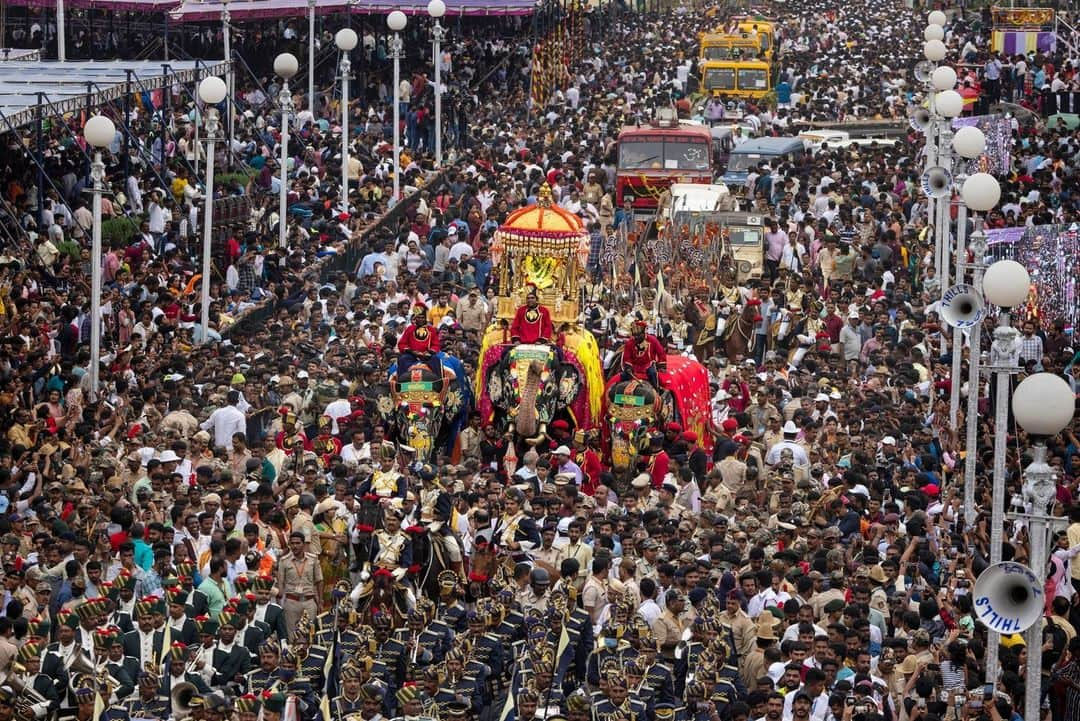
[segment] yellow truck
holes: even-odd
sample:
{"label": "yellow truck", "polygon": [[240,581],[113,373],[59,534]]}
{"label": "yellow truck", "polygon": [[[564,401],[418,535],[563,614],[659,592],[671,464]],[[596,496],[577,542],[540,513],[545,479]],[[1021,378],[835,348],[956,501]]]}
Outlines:
{"label": "yellow truck", "polygon": [[705,94],[735,99],[758,99],[767,95],[772,88],[771,67],[769,63],[759,60],[720,60],[702,62],[699,66],[701,77],[701,89]]}
{"label": "yellow truck", "polygon": [[699,39],[701,62],[712,61],[760,59],[761,55],[759,38],[747,34],[713,33],[702,33]]}

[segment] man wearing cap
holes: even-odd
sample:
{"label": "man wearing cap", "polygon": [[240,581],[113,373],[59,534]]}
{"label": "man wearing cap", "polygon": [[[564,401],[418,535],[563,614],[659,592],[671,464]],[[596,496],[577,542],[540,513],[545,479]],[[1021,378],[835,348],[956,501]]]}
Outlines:
{"label": "man wearing cap", "polygon": [[771,447],[766,455],[765,463],[770,466],[775,466],[781,462],[785,450],[790,451],[795,466],[809,466],[809,457],[805,448],[796,441],[799,431],[795,422],[788,420],[783,427],[783,440],[778,442]]}
{"label": "man wearing cap", "polygon": [[667,371],[667,354],[662,344],[654,335],[646,333],[647,325],[644,321],[639,320],[634,322],[632,329],[632,337],[624,343],[622,351],[622,381],[628,381],[632,379],[647,380],[654,388],[661,389],[659,374]]}
{"label": "man wearing cap", "polygon": [[405,379],[411,366],[417,363],[427,363],[436,377],[441,377],[441,364],[435,355],[440,351],[439,329],[428,326],[428,308],[421,303],[416,303],[413,308],[412,321],[404,330],[397,344],[398,355],[396,375],[400,379]]}
{"label": "man wearing cap", "polygon": [[396,469],[397,455],[397,450],[393,443],[383,441],[378,447],[372,446],[378,457],[379,467],[369,479],[359,484],[357,491],[358,495],[362,496],[372,494],[382,499],[399,498],[404,499],[407,492],[407,482],[403,475]]}
{"label": "man wearing cap", "polygon": [[572,460],[572,454],[570,448],[566,445],[559,445],[552,453],[552,460],[556,470],[556,475],[572,474],[574,481],[576,487],[580,489],[582,485],[584,478],[583,472],[578,464]]}
{"label": "man wearing cap", "polygon": [[27,642],[19,650],[16,660],[25,667],[22,673],[15,674],[15,670],[11,671],[23,688],[33,689],[42,699],[30,704],[30,709],[33,713],[34,718],[42,719],[58,708],[60,699],[52,678],[40,673],[41,657],[45,649],[42,642]]}
{"label": "man wearing cap", "polygon": [[122,706],[128,714],[129,718],[140,718],[164,720],[169,718],[170,700],[167,696],[161,693],[161,672],[159,664],[152,664],[139,672],[137,693],[125,701]]}
{"label": "man wearing cap", "polygon": [[123,635],[124,654],[137,659],[141,668],[147,662],[156,662],[161,660],[163,651],[164,637],[164,631],[154,629],[154,617],[159,601],[156,597],[144,597],[135,604],[135,613],[137,628]]}

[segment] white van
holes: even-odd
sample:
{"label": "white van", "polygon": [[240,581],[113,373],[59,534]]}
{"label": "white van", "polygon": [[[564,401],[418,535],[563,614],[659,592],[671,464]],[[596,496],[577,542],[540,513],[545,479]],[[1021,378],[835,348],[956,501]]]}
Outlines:
{"label": "white van", "polygon": [[846,141],[850,139],[850,134],[846,131],[830,129],[816,129],[800,132],[797,137],[803,141],[806,150],[812,154],[816,154],[818,150],[823,144],[828,143],[832,146],[841,141]]}

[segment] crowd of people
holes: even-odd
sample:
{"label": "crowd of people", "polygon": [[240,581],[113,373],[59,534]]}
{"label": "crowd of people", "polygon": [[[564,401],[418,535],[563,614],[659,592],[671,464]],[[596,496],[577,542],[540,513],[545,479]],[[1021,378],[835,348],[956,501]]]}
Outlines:
{"label": "crowd of people", "polygon": [[[104,217],[129,229],[106,237],[101,388],[91,388],[88,174],[76,120],[49,126],[45,188],[19,137],[9,133],[3,176],[5,245],[0,281],[4,335],[0,339],[0,547],[5,595],[0,604],[0,721],[57,718],[376,721],[386,717],[504,721],[1021,721],[1025,685],[1040,684],[1048,719],[1080,719],[1080,446],[1071,427],[1047,442],[1058,489],[1053,513],[1070,521],[1050,547],[1040,679],[1027,679],[1023,637],[1002,637],[999,675],[986,679],[987,629],[976,617],[971,589],[990,559],[990,442],[966,457],[959,422],[949,423],[950,353],[920,182],[921,137],[754,168],[744,192],[767,218],[765,278],[740,284],[718,271],[702,289],[672,282],[656,304],[594,252],[587,266],[595,275],[583,318],[606,356],[645,326],[674,354],[703,347],[713,397],[709,444],[673,422],[627,478],[612,473],[599,435],[553,423],[548,435],[525,446],[496,419],[470,413],[455,445],[419,464],[385,418],[389,368],[403,356],[432,350],[431,337],[474,378],[484,332],[495,316],[492,235],[510,212],[549,194],[602,241],[635,221],[614,199],[615,134],[683,96],[700,28],[735,10],[625,11],[616,6],[588,14],[580,59],[544,103],[531,103],[528,20],[460,26],[443,46],[445,164],[434,166],[431,62],[416,54],[402,73],[402,198],[393,198],[392,98],[383,35],[364,29],[353,65],[367,73],[350,111],[349,195],[341,199],[340,108],[332,87],[321,87],[313,112],[300,92],[288,152],[289,213],[278,218],[277,78],[237,73],[237,125],[217,165],[236,169],[215,192],[249,199],[251,219],[217,251],[208,331],[199,329],[200,154],[191,89],[172,88],[171,116],[140,103],[128,120],[133,140],[110,148]],[[743,103],[739,114],[763,134],[792,134],[805,120],[905,119],[919,92],[910,68],[921,55],[923,16],[892,0],[816,1],[776,6],[779,78],[792,93],[785,108]],[[1077,221],[1076,130],[1017,124],[1000,209],[986,218],[991,228]],[[1024,335],[1023,372],[1057,372],[1078,388],[1071,319],[1046,310],[1012,315]],[[951,12],[946,44],[976,70],[981,88],[1004,72],[990,50],[988,28]],[[755,343],[743,357],[727,357],[696,307],[731,314],[756,305]],[[1032,55],[1023,66],[1071,84],[1075,65],[1063,43],[1054,56]],[[1007,495],[1018,493],[1031,439],[1010,426]],[[1023,524],[1006,522],[1004,557],[1025,562],[1031,547]],[[976,464],[977,517],[963,518],[964,465]],[[444,568],[429,576],[422,548],[443,548]],[[980,414],[979,439],[993,438],[993,413]],[[294,24],[277,28],[283,46],[299,38]],[[275,48],[269,32],[251,36],[252,47]]]}

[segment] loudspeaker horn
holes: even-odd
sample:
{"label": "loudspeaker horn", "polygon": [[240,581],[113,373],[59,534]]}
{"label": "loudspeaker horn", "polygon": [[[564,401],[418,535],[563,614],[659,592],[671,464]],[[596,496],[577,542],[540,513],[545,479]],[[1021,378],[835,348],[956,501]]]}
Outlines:
{"label": "loudspeaker horn", "polygon": [[1028,566],[1013,562],[1002,562],[989,567],[980,574],[973,590],[973,603],[976,617],[991,630],[1001,634],[1014,634],[1024,632],[1043,616],[1044,604],[1042,585]]}
{"label": "loudspeaker horn", "polygon": [[941,318],[951,327],[963,329],[972,327],[982,322],[986,314],[985,302],[981,294],[975,287],[967,284],[956,284],[947,289],[942,297],[940,311]]}
{"label": "loudspeaker horn", "polygon": [[909,112],[909,124],[912,129],[921,132],[925,132],[930,127],[931,117],[929,110],[927,108],[917,107]]}
{"label": "loudspeaker horn", "polygon": [[929,83],[931,80],[933,71],[936,69],[936,65],[932,62],[928,60],[922,60],[915,65],[914,72],[914,77],[921,83]]}
{"label": "loudspeaker horn", "polygon": [[952,185],[952,174],[945,168],[941,166],[934,166],[925,170],[921,177],[921,182],[923,191],[928,197],[935,198],[942,198],[947,196],[951,193]]}

